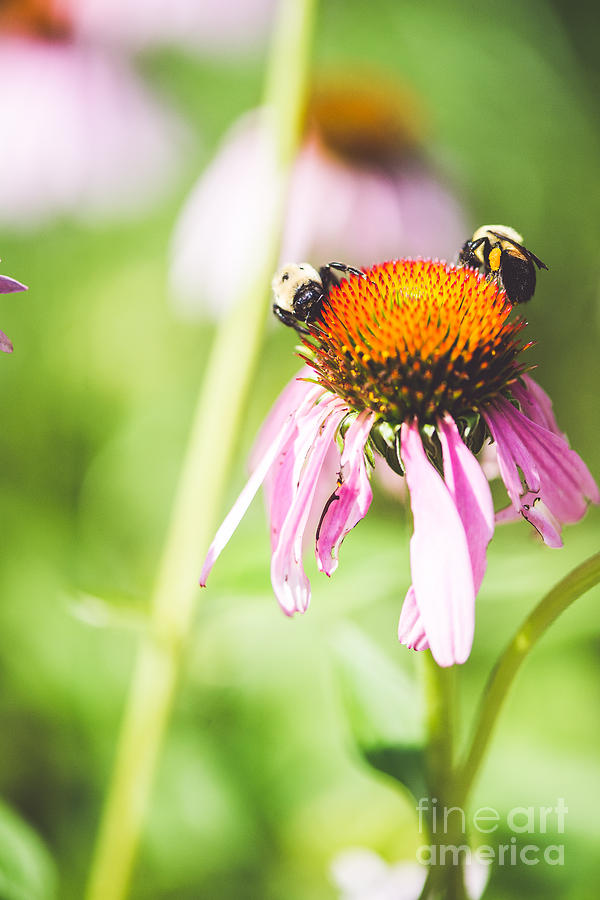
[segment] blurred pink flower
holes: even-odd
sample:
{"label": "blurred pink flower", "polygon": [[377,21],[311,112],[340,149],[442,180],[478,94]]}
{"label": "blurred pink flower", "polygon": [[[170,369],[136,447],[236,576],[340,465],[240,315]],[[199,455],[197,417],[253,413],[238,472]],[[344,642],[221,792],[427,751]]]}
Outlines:
{"label": "blurred pink flower", "polygon": [[[18,281],[8,276],[0,275],[0,294],[13,293],[27,290],[27,287]],[[9,353],[13,351],[13,345],[9,338],[0,330],[0,351]]]}
{"label": "blurred pink flower", "polygon": [[[589,501],[600,503],[600,492],[589,471],[558,429],[548,396],[524,371],[519,336],[526,322],[510,316],[512,309],[503,291],[473,270],[424,261],[401,260],[370,267],[363,278],[354,274],[331,289],[318,322],[300,336],[313,382],[307,369],[285,389],[263,427],[253,454],[254,468],[248,482],[214,538],[201,573],[202,586],[261,485],[265,485],[271,532],[271,582],[284,613],[305,612],[310,601],[310,584],[303,567],[303,549],[316,496],[321,496],[319,524],[311,529],[319,570],[330,576],[336,570],[341,542],[366,514],[371,504],[370,460],[376,450],[405,475],[415,524],[410,549],[412,580],[400,614],[398,640],[415,650],[430,649],[439,666],[466,662],[474,636],[475,600],[485,575],[487,547],[494,530],[494,510],[487,478],[475,455],[487,435],[494,441],[500,473],[511,501],[511,514],[531,522],[549,547],[561,546],[560,525],[581,520]],[[337,480],[332,477],[331,453],[336,458]]]}
{"label": "blurred pink flower", "polygon": [[173,44],[209,52],[234,53],[256,44],[267,32],[271,21],[276,0],[228,0],[224,2],[211,2],[207,0],[58,0],[61,6],[67,10],[78,35],[96,41],[100,40],[115,45],[137,49],[152,46]]}
{"label": "blurred pink flower", "polygon": [[193,189],[179,217],[172,240],[170,278],[172,289],[181,311],[194,314],[206,311],[217,317],[231,305],[243,285],[249,283],[258,275],[257,263],[262,257],[259,249],[263,243],[266,224],[271,221],[277,198],[274,176],[275,162],[265,122],[256,112],[245,116],[232,128],[221,149]]}
{"label": "blurred pink flower", "polygon": [[0,181],[0,225],[31,226],[57,216],[67,215],[85,219],[128,213],[146,207],[166,188],[174,174],[185,131],[176,116],[147,88],[124,59],[87,42],[72,40],[69,23],[53,14],[53,4],[31,1],[27,5],[9,4],[0,17],[0,107],[2,111],[3,139],[0,148],[0,167],[5,176]]}
{"label": "blurred pink flower", "polygon": [[[338,258],[355,265],[403,255],[454,257],[467,231],[458,202],[425,162],[418,111],[415,102],[396,86],[375,76],[362,74],[329,81],[314,91],[309,109],[307,132],[292,172],[281,250],[281,261],[315,258],[325,262]],[[170,280],[174,300],[182,313],[193,316],[208,312],[215,316],[227,309],[250,279],[275,196],[274,161],[269,158],[262,135],[261,110],[243,116],[226,134],[215,157],[193,188],[176,224],[172,243]]]}

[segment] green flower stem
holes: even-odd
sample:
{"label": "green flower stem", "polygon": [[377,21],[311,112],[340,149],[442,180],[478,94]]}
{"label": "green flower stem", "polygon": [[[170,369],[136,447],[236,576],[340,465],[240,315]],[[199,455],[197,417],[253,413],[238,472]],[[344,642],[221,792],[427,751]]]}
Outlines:
{"label": "green flower stem", "polygon": [[[430,844],[439,857],[439,844],[459,846],[464,843],[461,817],[453,813],[444,820],[444,811],[456,806],[454,777],[455,727],[457,716],[456,667],[443,668],[438,666],[428,650],[421,654],[424,658],[428,740],[427,751],[427,777],[431,812],[429,826]],[[463,868],[461,859],[458,865],[431,862],[421,898],[443,897],[447,900],[461,900],[464,896]]]}
{"label": "green flower stem", "polygon": [[273,177],[278,196],[254,278],[230,315],[220,325],[202,384],[153,595],[150,627],[141,642],[123,718],[113,771],[94,854],[86,896],[87,900],[121,900],[127,895],[164,735],[169,719],[199,593],[198,580],[202,560],[215,531],[243,417],[247,395],[260,349],[269,296],[268,283],[277,261],[288,175],[299,143],[304,112],[309,55],[316,0],[281,0],[267,72],[265,96],[275,168]]}
{"label": "green flower stem", "polygon": [[444,793],[451,777],[454,753],[456,689],[456,675],[454,667],[444,668],[437,665],[429,650],[422,653],[425,670],[425,692],[428,740],[427,757],[428,787],[432,797],[439,797]]}
{"label": "green flower stem", "polygon": [[472,743],[459,773],[458,784],[460,802],[465,805],[485,755],[497,718],[519,668],[535,645],[549,627],[568,606],[589,589],[600,582],[600,553],[594,555],[572,571],[545,596],[520,627],[492,671],[483,694],[475,724]]}

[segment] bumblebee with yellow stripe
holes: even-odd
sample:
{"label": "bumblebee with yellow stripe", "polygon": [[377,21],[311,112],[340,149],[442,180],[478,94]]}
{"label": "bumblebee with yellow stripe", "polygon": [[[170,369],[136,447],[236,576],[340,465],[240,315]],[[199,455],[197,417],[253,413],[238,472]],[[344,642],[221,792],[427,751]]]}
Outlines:
{"label": "bumblebee with yellow stripe", "polygon": [[496,279],[504,289],[510,302],[515,305],[529,301],[534,294],[536,283],[536,265],[540,270],[548,268],[542,261],[524,246],[522,236],[511,227],[499,225],[485,225],[476,230],[472,238],[463,245],[458,258],[459,265],[482,269],[489,280]]}

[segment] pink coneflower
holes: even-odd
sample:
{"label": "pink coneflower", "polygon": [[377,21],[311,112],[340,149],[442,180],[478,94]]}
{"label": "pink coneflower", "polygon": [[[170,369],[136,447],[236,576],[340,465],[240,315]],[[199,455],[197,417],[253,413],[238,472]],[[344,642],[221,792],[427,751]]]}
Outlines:
{"label": "pink coneflower", "polygon": [[[357,265],[397,255],[451,256],[462,243],[467,232],[460,205],[427,159],[427,135],[418,101],[394,81],[370,70],[351,73],[345,71],[318,79],[311,93],[303,142],[292,169],[282,239],[281,260],[318,258],[322,262],[338,259]],[[216,317],[226,311],[247,283],[255,276],[263,237],[273,206],[277,201],[275,171],[269,141],[264,139],[265,110],[258,110],[241,117],[226,134],[215,157],[198,180],[184,206],[174,231],[170,280],[174,297],[181,311],[191,316],[208,312]]]}
{"label": "pink coneflower", "polygon": [[334,446],[339,460],[337,484],[332,484],[314,537],[318,568],[330,576],[336,568],[341,541],[366,514],[372,499],[369,476],[374,451],[381,453],[393,469],[406,475],[414,521],[410,550],[412,580],[400,615],[399,640],[418,651],[429,647],[439,665],[447,666],[467,660],[473,640],[476,596],[486,569],[486,550],[494,529],[494,513],[488,481],[475,455],[488,437],[495,442],[499,468],[511,501],[510,514],[530,521],[550,547],[560,546],[560,525],[581,519],[589,501],[600,502],[599,491],[586,466],[558,430],[547,395],[525,372],[521,334],[526,322],[510,315],[512,308],[503,291],[473,270],[430,261],[400,260],[372,266],[364,277],[352,276],[331,290],[320,320],[303,339],[305,359],[314,382],[295,380],[284,392],[268,421],[260,442],[260,460],[210,548],[201,577],[202,585],[261,483],[266,483],[272,542],[271,579],[276,596],[286,614],[306,611],[311,589],[302,565],[302,544],[314,496],[320,490],[324,461]]}
{"label": "pink coneflower", "polygon": [[87,220],[126,214],[148,207],[171,182],[179,159],[184,131],[178,118],[136,74],[127,59],[87,40],[78,40],[68,13],[49,0],[4,3],[0,11],[0,108],[2,112],[3,137],[0,146],[0,224],[31,227],[64,215]]}
{"label": "pink coneflower", "polygon": [[[18,281],[8,276],[0,275],[0,294],[13,293],[27,290],[27,287]],[[0,331],[0,351],[10,353],[13,351],[13,346],[11,341],[5,334],[4,332]]]}

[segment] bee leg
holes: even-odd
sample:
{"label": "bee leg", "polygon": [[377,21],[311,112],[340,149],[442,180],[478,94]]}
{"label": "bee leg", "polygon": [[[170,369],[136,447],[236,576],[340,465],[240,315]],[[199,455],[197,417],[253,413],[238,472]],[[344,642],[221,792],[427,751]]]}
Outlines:
{"label": "bee leg", "polygon": [[363,271],[357,268],[343,263],[337,262],[331,262],[328,264],[328,268],[334,269],[352,274],[365,279],[367,277]]}
{"label": "bee leg", "polygon": [[[361,270],[353,266],[338,262],[331,262],[326,266],[321,269],[336,270],[345,273],[351,274],[366,280],[370,280],[372,284],[376,283],[369,279],[368,276]],[[322,275],[322,270],[320,272]]]}
{"label": "bee leg", "polygon": [[324,265],[319,268],[319,274],[323,287],[324,293],[328,294],[330,288],[339,284],[340,280],[338,276],[329,265]]}
{"label": "bee leg", "polygon": [[309,330],[290,312],[281,308],[281,307],[274,303],[272,307],[274,315],[286,326],[294,328],[298,333],[306,335],[310,334]]}

